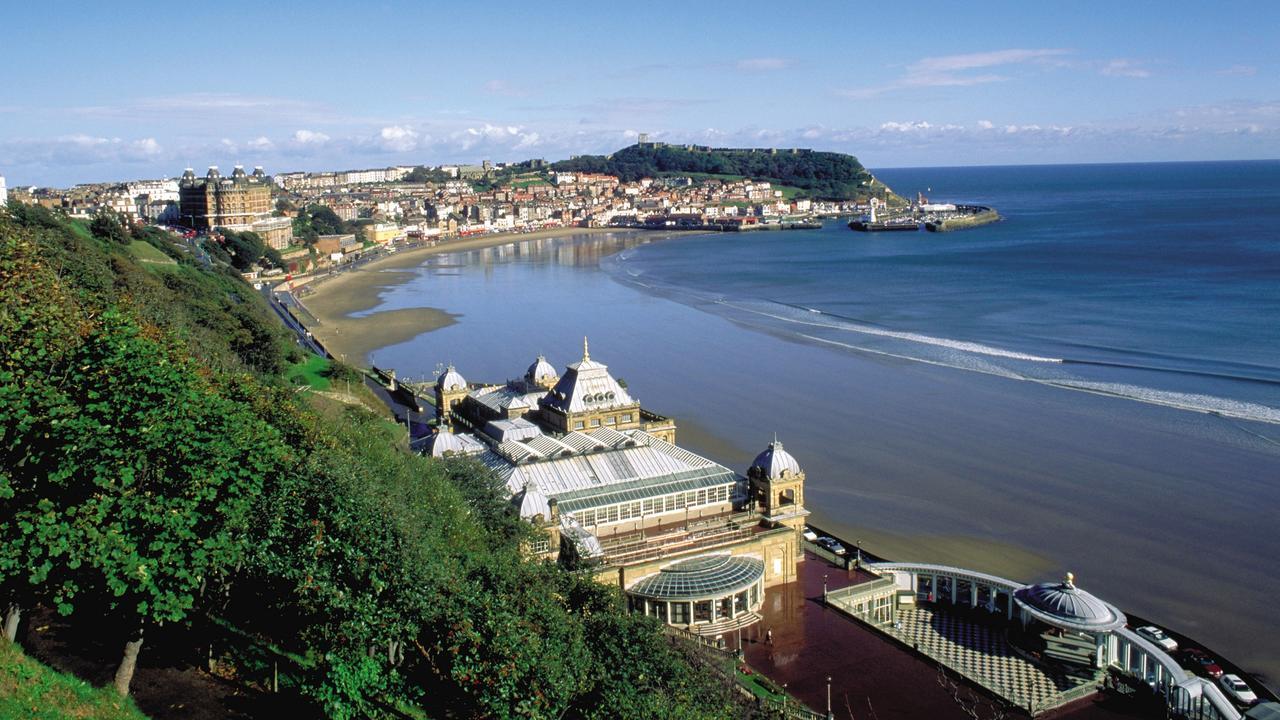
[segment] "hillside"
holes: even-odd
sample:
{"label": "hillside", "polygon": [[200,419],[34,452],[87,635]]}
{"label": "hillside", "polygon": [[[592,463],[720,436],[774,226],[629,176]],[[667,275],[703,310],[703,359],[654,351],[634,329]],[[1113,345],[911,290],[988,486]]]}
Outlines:
{"label": "hillside", "polygon": [[18,648],[7,642],[0,641],[0,718],[29,718],[33,720],[57,720],[74,717],[89,720],[144,720],[145,716],[138,712],[131,701],[105,689],[97,688],[72,676],[57,672],[24,655]]}
{"label": "hillside", "polygon": [[[515,515],[492,475],[476,462],[422,458],[407,451],[403,430],[362,407],[296,394],[285,376],[318,373],[271,316],[262,298],[209,248],[212,264],[159,231],[130,229],[108,221],[84,225],[39,207],[17,205],[0,212],[0,601],[18,644],[32,657],[97,685],[132,694],[139,710],[152,717],[665,717],[714,718],[738,715],[728,689],[708,679],[652,619],[626,614],[619,591],[523,555],[535,531]],[[76,695],[64,715],[93,717],[94,697]],[[57,683],[33,687],[30,702],[61,702]]]}
{"label": "hillside", "polygon": [[672,173],[682,173],[739,176],[797,188],[807,197],[828,200],[854,200],[867,198],[874,178],[853,156],[838,153],[796,149],[729,149],[657,143],[643,143],[629,146],[609,156],[581,156],[552,164],[553,170],[603,173],[615,175],[625,182]]}

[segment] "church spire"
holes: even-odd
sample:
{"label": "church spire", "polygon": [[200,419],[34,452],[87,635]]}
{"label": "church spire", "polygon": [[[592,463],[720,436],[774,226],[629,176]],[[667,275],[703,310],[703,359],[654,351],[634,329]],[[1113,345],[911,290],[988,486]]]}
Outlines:
{"label": "church spire", "polygon": [[589,353],[589,349],[587,336],[584,335],[583,346],[583,361],[590,361]]}

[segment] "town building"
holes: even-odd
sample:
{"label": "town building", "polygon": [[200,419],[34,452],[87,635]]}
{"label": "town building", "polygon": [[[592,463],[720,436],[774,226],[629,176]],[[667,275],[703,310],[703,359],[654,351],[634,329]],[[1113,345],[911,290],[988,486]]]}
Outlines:
{"label": "town building", "polygon": [[253,223],[268,218],[271,213],[271,183],[260,166],[248,175],[241,166],[236,166],[230,177],[223,177],[216,166],[211,166],[203,178],[197,178],[193,170],[188,167],[179,182],[179,222],[192,229],[203,230],[220,227],[238,230],[250,230]]}
{"label": "town building", "polygon": [[4,177],[0,174],[0,207],[7,206],[8,196]]}
{"label": "town building", "polygon": [[376,244],[385,244],[404,236],[404,232],[396,223],[377,223],[365,227],[365,239]]}
{"label": "town building", "polygon": [[585,339],[582,358],[560,373],[540,355],[519,379],[496,385],[471,384],[451,365],[434,383],[438,430],[423,450],[436,457],[475,456],[501,479],[521,517],[545,531],[530,552],[591,572],[599,581],[619,586],[627,596],[630,608],[691,632],[713,636],[757,622],[765,588],[794,580],[803,555],[801,534],[808,511],[803,506],[805,473],[776,440],[757,456],[745,476],[675,444],[676,423],[643,407],[602,363],[591,359]]}
{"label": "town building", "polygon": [[287,217],[269,217],[252,223],[251,230],[260,236],[266,246],[278,250],[282,250],[292,245],[294,240],[292,219]]}

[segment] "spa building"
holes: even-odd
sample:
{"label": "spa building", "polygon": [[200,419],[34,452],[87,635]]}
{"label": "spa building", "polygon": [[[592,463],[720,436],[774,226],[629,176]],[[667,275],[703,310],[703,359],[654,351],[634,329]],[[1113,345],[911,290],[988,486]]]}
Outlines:
{"label": "spa building", "polygon": [[544,358],[539,356],[519,379],[491,385],[470,383],[451,365],[434,383],[438,430],[424,450],[435,456],[470,455],[499,475],[522,517],[546,532],[530,550],[546,558],[593,572],[599,581],[618,585],[626,594],[630,608],[699,634],[715,635],[757,623],[765,588],[794,580],[803,554],[801,532],[808,512],[804,506],[804,471],[776,439],[760,453],[744,475],[677,445],[675,421],[643,407],[600,361],[592,360],[585,339],[582,358],[560,373]]}

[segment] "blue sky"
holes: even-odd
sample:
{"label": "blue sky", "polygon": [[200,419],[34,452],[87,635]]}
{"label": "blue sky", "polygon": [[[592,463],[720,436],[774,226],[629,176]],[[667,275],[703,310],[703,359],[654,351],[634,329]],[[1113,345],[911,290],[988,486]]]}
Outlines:
{"label": "blue sky", "polygon": [[746,146],[800,146],[854,153],[869,167],[1280,158],[1280,2],[864,3],[641,2],[543,3],[310,2],[296,5],[221,0],[206,3],[24,3],[6,9],[0,99],[0,171],[11,185],[48,185],[178,175],[185,166],[263,165],[269,172],[563,157],[610,151],[631,143],[639,131],[670,141]]}

